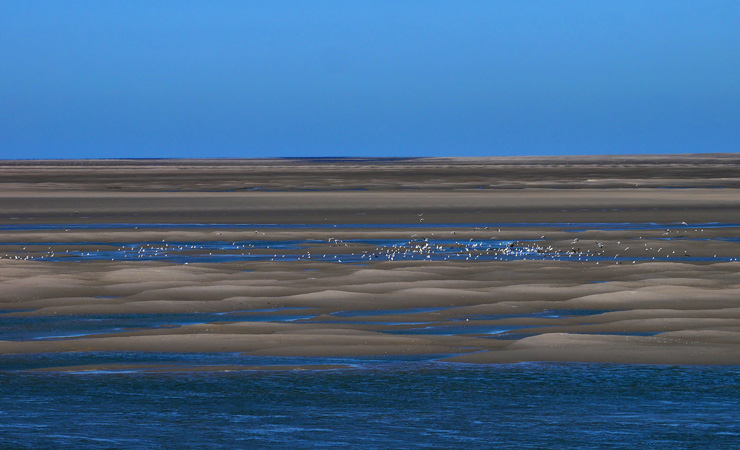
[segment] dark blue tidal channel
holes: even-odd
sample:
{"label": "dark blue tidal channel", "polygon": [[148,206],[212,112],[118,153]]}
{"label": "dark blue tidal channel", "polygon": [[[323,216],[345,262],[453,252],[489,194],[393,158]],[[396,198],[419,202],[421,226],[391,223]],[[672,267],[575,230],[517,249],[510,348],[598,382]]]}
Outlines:
{"label": "dark blue tidal channel", "polygon": [[[673,256],[658,257],[606,256],[584,252],[565,252],[547,251],[537,246],[538,240],[515,240],[482,239],[474,240],[435,239],[352,239],[340,241],[339,249],[328,241],[307,240],[265,241],[261,240],[232,242],[218,241],[199,242],[193,241],[104,243],[100,242],[55,242],[40,244],[29,242],[9,242],[0,244],[0,250],[7,246],[19,246],[30,247],[37,253],[16,252],[6,253],[4,257],[13,257],[51,262],[63,261],[74,262],[105,261],[165,261],[175,263],[210,263],[252,261],[294,261],[303,260],[361,264],[379,260],[405,261],[412,260],[437,261],[458,260],[487,261],[538,260],[622,262],[641,261],[669,261],[702,262],[736,261],[737,257],[707,257]],[[53,246],[68,248],[64,251],[42,250]],[[74,246],[98,248],[94,249],[74,250]]]}
{"label": "dark blue tidal channel", "polygon": [[740,441],[740,367],[703,367],[572,364],[523,364],[479,367],[418,361],[392,363],[382,369],[363,368],[317,371],[147,374],[141,373],[56,374],[0,372],[0,448],[19,449],[170,449],[286,449],[345,449],[425,448],[504,449],[693,449],[697,448],[734,449]]}
{"label": "dark blue tidal channel", "polygon": [[[99,334],[134,331],[138,329],[165,328],[171,328],[187,325],[220,322],[289,322],[310,319],[313,315],[296,314],[296,311],[292,313],[281,314],[204,313],[139,314],[76,315],[24,316],[14,316],[0,315],[0,340],[20,341],[25,340],[45,340],[71,338]],[[289,308],[295,310],[301,308]]]}
{"label": "dark blue tidal channel", "polygon": [[[505,261],[527,259],[541,260],[627,262],[650,261],[716,262],[737,260],[737,257],[701,257],[679,256],[650,257],[602,256],[592,253],[553,251],[538,247],[537,240],[515,240],[482,239],[472,240],[438,239],[357,239],[337,241],[332,238],[327,241],[315,240],[296,240],[274,241],[261,240],[233,242],[219,241],[197,242],[127,242],[113,243],[91,242],[58,242],[41,244],[30,242],[9,242],[0,244],[0,256],[3,246],[31,246],[36,253],[28,253],[12,250],[2,257],[51,261],[165,261],[177,263],[208,263],[250,261],[287,261],[306,260],[348,263],[364,263],[375,260],[500,260]],[[148,230],[197,229],[429,229],[441,228],[452,229],[542,228],[552,228],[573,232],[592,230],[634,230],[718,228],[740,228],[740,223],[479,223],[350,224],[209,224],[195,223],[175,224],[153,223],[61,224],[0,224],[0,231],[144,229]],[[737,241],[735,237],[716,238],[723,241]],[[64,252],[51,250],[52,246],[63,248]],[[74,250],[76,244],[86,250]],[[669,239],[684,239],[679,236]]]}
{"label": "dark blue tidal channel", "polygon": [[277,308],[265,310],[251,310],[215,313],[211,312],[191,313],[126,314],[84,315],[41,315],[19,316],[9,315],[13,310],[0,310],[0,340],[13,341],[40,340],[55,340],[114,333],[118,333],[149,329],[174,328],[185,325],[225,322],[287,322],[351,324],[393,325],[410,327],[384,331],[394,334],[452,335],[465,334],[503,334],[509,331],[532,327],[507,325],[478,325],[477,321],[523,318],[559,319],[565,317],[584,317],[606,313],[612,310],[548,310],[529,313],[511,314],[466,315],[447,319],[443,322],[424,323],[396,321],[392,322],[355,320],[359,318],[411,314],[444,310],[452,308],[412,308],[400,310],[380,310],[340,311],[330,314],[338,320],[320,322],[311,320],[316,315],[305,313],[306,308]]}

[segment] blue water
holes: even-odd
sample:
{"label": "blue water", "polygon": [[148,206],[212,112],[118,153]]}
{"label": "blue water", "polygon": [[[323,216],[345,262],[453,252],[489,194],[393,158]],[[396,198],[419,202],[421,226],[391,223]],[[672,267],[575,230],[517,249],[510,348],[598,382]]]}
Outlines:
{"label": "blue water", "polygon": [[85,315],[6,316],[0,310],[0,340],[20,341],[25,340],[52,340],[109,333],[126,332],[155,328],[173,328],[186,325],[220,322],[290,322],[311,319],[313,315],[291,313],[283,314],[262,314],[258,311],[252,311],[248,314],[241,312],[215,313],[206,312],[198,313],[123,314]]}
{"label": "blue water", "polygon": [[740,443],[740,367],[695,367],[570,364],[522,364],[480,367],[412,361],[371,368],[365,367],[324,371],[300,371],[150,374],[134,373],[56,374],[0,372],[0,448],[23,449],[114,449],[122,448],[149,449],[216,449],[357,448],[572,449],[735,449]]}
{"label": "blue water", "polygon": [[[52,242],[41,245],[30,242],[12,242],[0,243],[0,249],[23,247],[30,250],[8,250],[0,257],[39,260],[50,262],[63,261],[77,262],[96,261],[164,261],[176,263],[209,263],[251,261],[293,261],[306,260],[356,264],[380,260],[400,261],[416,260],[437,261],[458,260],[501,261],[524,260],[591,261],[617,262],[658,261],[708,262],[735,261],[738,257],[716,256],[647,256],[643,257],[627,256],[606,256],[591,252],[559,251],[540,247],[537,240],[517,240],[479,239],[473,240],[427,239],[356,239],[337,241],[301,240],[268,241],[262,240],[230,242],[220,241],[121,242],[117,243],[89,242]],[[732,238],[721,238],[726,241]]]}
{"label": "blue water", "polygon": [[[226,322],[245,322],[359,324],[395,327],[379,331],[395,334],[453,335],[466,334],[500,334],[534,326],[525,326],[490,324],[480,324],[476,322],[518,318],[557,319],[568,317],[583,317],[586,324],[589,316],[605,313],[612,310],[549,310],[511,314],[490,314],[452,315],[446,318],[436,316],[433,322],[419,322],[415,317],[405,321],[401,320],[403,315],[450,310],[455,308],[414,308],[390,310],[335,311],[328,316],[338,318],[333,320],[314,321],[316,314],[310,313],[309,308],[274,308],[237,311],[214,312],[174,313],[80,314],[22,315],[27,311],[15,310],[0,310],[0,341],[58,340],[107,334],[166,328],[175,328],[186,325]],[[395,315],[394,321],[356,320],[367,318]],[[538,328],[549,326],[545,323],[539,323]]]}
{"label": "blue water", "polygon": [[[6,242],[0,244],[0,257],[50,261],[164,261],[178,263],[207,263],[257,261],[295,261],[304,260],[359,264],[380,260],[477,261],[537,260],[614,262],[625,263],[650,261],[705,262],[720,262],[737,261],[737,256],[659,256],[608,256],[595,252],[585,252],[541,246],[542,240],[531,239],[515,240],[487,239],[463,240],[446,238],[400,239],[356,239],[338,240],[331,238],[327,240],[303,240],[188,241],[94,242],[51,242],[42,244],[31,242]],[[221,224],[106,223],[100,224],[24,224],[0,225],[0,231],[40,230],[179,229],[342,229],[375,228],[391,229],[442,228],[494,230],[501,227],[516,228],[553,228],[576,233],[588,230],[645,230],[717,228],[740,228],[740,224],[734,223],[522,223],[368,224]],[[724,236],[711,238],[720,241],[736,241],[740,238]],[[657,239],[686,239],[682,235]],[[18,247],[29,248],[21,251]]]}

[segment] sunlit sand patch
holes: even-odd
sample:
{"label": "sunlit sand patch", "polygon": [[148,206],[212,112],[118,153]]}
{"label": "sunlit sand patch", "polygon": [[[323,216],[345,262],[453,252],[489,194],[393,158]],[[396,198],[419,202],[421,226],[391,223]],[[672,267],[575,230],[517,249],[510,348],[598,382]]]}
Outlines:
{"label": "sunlit sand patch", "polygon": [[[627,230],[579,231],[580,255],[592,255],[590,260],[536,260],[519,258],[503,261],[438,259],[439,254],[424,260],[377,258],[358,264],[339,264],[332,260],[290,260],[249,260],[180,264],[170,261],[42,260],[36,261],[0,260],[0,299],[4,322],[0,327],[0,351],[6,354],[51,353],[97,350],[103,352],[137,351],[177,353],[186,349],[201,352],[242,352],[255,356],[355,357],[363,355],[469,355],[473,362],[542,358],[544,351],[511,347],[516,343],[544,343],[564,333],[572,336],[566,345],[555,347],[556,360],[580,360],[574,346],[610,347],[609,338],[648,339],[629,343],[642,348],[635,360],[647,359],[646,346],[672,348],[686,345],[683,340],[662,338],[670,333],[695,333],[697,343],[704,334],[740,342],[735,334],[711,334],[735,328],[740,318],[736,303],[740,285],[736,262],[728,262],[738,242],[725,236],[714,236],[708,241],[692,241],[724,256],[710,257],[711,263],[670,256],[663,261],[647,262],[631,255],[638,264],[615,264],[621,260],[593,252],[635,247]],[[343,257],[365,255],[391,242],[404,242],[423,254],[429,247],[480,244],[486,240],[421,237],[391,241],[376,236],[371,239],[355,238],[318,240]],[[664,240],[665,229],[651,228],[651,241],[671,250],[688,239]],[[554,240],[542,235],[530,241],[538,246],[573,246],[565,231]],[[315,252],[316,240],[294,239],[280,251]],[[721,361],[733,361],[737,352],[722,343]],[[212,251],[226,241],[205,241],[200,251]],[[629,362],[629,354],[608,350],[606,356]],[[683,361],[687,356],[669,350],[668,357]],[[231,241],[222,251],[244,250]],[[596,349],[582,358],[598,360]],[[263,240],[265,246],[281,247],[276,242]],[[577,336],[592,336],[597,340],[579,340]],[[644,244],[647,238],[633,238]]]}

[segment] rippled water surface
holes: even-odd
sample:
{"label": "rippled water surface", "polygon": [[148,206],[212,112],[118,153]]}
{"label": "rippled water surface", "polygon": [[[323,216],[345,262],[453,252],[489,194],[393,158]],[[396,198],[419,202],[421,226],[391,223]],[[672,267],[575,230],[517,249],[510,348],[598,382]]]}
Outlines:
{"label": "rippled water surface", "polygon": [[133,373],[53,374],[0,372],[0,447],[29,449],[190,448],[368,448],[626,448],[677,449],[700,448],[732,449],[740,442],[740,396],[738,367],[663,367],[573,364],[527,364],[481,367],[406,361],[357,368],[323,371],[293,371],[147,374]]}

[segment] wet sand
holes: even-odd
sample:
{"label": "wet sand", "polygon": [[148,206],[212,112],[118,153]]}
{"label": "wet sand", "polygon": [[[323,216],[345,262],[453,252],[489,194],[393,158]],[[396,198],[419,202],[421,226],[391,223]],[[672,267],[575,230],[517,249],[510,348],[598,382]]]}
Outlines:
{"label": "wet sand", "polygon": [[[4,162],[0,171],[0,323],[38,318],[80,317],[80,335],[62,321],[57,334],[12,336],[6,327],[0,353],[7,355],[101,352],[237,353],[257,357],[346,357],[438,354],[438,360],[468,363],[502,363],[526,361],[561,361],[660,364],[740,364],[740,165],[740,155],[677,155],[656,157],[610,157],[371,160],[312,160]],[[218,262],[183,263],[159,260],[44,260],[50,256],[90,252],[124,243],[258,241],[277,244],[272,248],[252,249],[248,258]],[[460,249],[456,260],[394,260],[364,241],[397,239],[415,242],[505,240],[516,248],[533,248],[533,255],[496,260],[477,248]],[[87,329],[84,318],[128,318],[135,316],[137,326]],[[364,253],[362,263],[338,263],[339,258]],[[106,364],[75,365],[74,370],[102,370]],[[286,241],[301,241],[299,248],[274,248]],[[275,368],[317,368],[317,364],[281,365]],[[219,365],[211,370],[239,370],[239,365]],[[330,253],[338,260],[322,260],[315,255]],[[90,224],[124,224],[111,229]],[[33,228],[39,224],[58,225],[45,229]],[[168,366],[152,365],[151,370],[166,370]]]}

